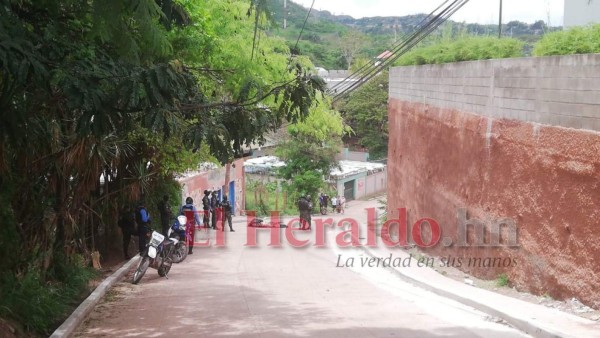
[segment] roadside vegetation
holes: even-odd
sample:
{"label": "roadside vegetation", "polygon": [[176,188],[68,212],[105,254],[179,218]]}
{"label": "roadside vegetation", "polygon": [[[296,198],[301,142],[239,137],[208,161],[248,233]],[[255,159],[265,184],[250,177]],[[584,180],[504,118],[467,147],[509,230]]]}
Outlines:
{"label": "roadside vegetation", "polygon": [[509,284],[509,279],[507,275],[508,274],[503,273],[499,275],[498,275],[496,279],[496,284],[498,287],[502,287],[510,285]]}
{"label": "roadside vegetation", "polygon": [[307,57],[292,55],[283,39],[266,35],[270,12],[262,1],[239,0],[177,1],[127,0],[115,2],[66,0],[58,2],[4,1],[0,9],[0,222],[0,257],[7,258],[0,261],[0,316],[20,325],[23,332],[48,336],[85,294],[89,280],[96,275],[89,267],[92,253],[120,256],[120,232],[116,224],[119,210],[126,205],[135,206],[142,198],[156,221],[156,201],[166,193],[177,205],[181,189],[175,179],[176,174],[197,168],[198,163],[210,161],[225,165],[241,155],[241,146],[261,142],[265,133],[305,119],[320,103],[316,95],[324,90],[323,81],[311,75],[312,64]]}

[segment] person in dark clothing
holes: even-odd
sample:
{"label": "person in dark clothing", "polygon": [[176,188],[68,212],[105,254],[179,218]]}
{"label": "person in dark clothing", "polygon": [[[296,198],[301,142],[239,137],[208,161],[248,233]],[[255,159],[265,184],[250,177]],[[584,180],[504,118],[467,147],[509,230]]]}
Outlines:
{"label": "person in dark clothing", "polygon": [[209,223],[210,203],[210,197],[209,199],[210,192],[207,190],[204,191],[204,196],[202,200],[204,214],[203,215],[203,225],[206,229],[207,228],[209,227]]}
{"label": "person in dark clothing", "polygon": [[306,195],[301,197],[298,202],[298,208],[300,212],[301,228],[303,230],[310,230],[311,228],[311,219],[312,203],[309,195]]}
{"label": "person in dark clothing", "polygon": [[119,216],[118,226],[121,228],[123,241],[123,249],[124,257],[126,260],[131,258],[128,251],[129,245],[131,240],[131,236],[136,234],[135,223],[135,217],[130,207],[124,207],[121,211],[120,218]]}
{"label": "person in dark clothing", "polygon": [[216,229],[217,215],[217,209],[219,206],[217,194],[216,190],[211,193],[210,203],[211,221],[212,229]]}
{"label": "person in dark clothing", "polygon": [[144,205],[144,201],[140,201],[136,209],[135,214],[135,220],[136,220],[139,239],[139,243],[138,241],[140,255],[142,255],[146,248],[147,240],[147,236],[148,232],[152,230],[150,226],[151,220],[150,215]]}
{"label": "person in dark clothing", "polygon": [[232,207],[226,195],[223,195],[223,199],[221,203],[221,207],[223,211],[223,220],[222,229],[220,230],[224,231],[225,225],[225,220],[227,220],[230,229],[230,233],[235,231],[232,226]]}
{"label": "person in dark clothing", "polygon": [[186,233],[186,238],[188,246],[188,254],[193,254],[194,238],[195,231],[196,229],[196,225],[200,226],[200,219],[197,210],[193,204],[193,199],[190,197],[186,197],[186,203],[180,209],[179,214],[187,216]]}
{"label": "person in dark clothing", "polygon": [[162,234],[166,237],[168,237],[168,231],[170,227],[170,223],[172,218],[173,217],[171,208],[168,201],[169,197],[166,195],[164,195],[162,200],[158,203],[157,207],[159,211],[160,215],[161,225]]}

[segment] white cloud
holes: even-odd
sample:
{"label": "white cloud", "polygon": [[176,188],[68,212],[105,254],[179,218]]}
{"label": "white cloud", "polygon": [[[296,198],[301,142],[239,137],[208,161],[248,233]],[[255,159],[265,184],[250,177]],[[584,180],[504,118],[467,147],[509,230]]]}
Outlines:
{"label": "white cloud", "polygon": [[[423,0],[419,1],[411,0],[315,0],[314,8],[320,10],[327,10],[337,15],[345,14],[357,18],[379,16],[401,16],[422,13],[429,13],[445,1],[439,0]],[[503,23],[515,20],[531,23],[540,20],[548,22],[553,26],[559,26],[563,24],[564,0],[503,0]],[[471,0],[450,19],[457,21],[463,21],[469,23],[496,24],[498,22],[499,6],[500,0]],[[290,0],[308,8],[314,0]]]}

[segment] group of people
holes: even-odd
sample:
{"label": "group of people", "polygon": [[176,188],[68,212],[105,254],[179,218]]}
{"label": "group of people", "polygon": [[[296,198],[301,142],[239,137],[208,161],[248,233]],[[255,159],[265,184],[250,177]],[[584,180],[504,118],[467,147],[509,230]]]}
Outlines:
{"label": "group of people", "polygon": [[[304,195],[299,198],[298,203],[298,209],[300,213],[300,230],[311,230],[311,218],[313,206],[312,201],[310,195]],[[328,194],[322,193],[319,197],[319,203],[322,214],[325,214],[327,210],[329,202],[330,200],[333,210],[338,212],[336,213],[344,213],[344,210],[346,201],[344,196],[335,196],[329,200]]]}
{"label": "group of people", "polygon": [[[231,232],[235,231],[232,226],[232,206],[227,196],[225,194],[220,202],[216,191],[205,190],[202,201],[203,215],[202,221],[191,197],[186,197],[185,204],[180,207],[178,215],[186,215],[188,222],[186,225],[186,239],[188,246],[188,254],[193,254],[194,236],[196,228],[200,226],[216,230],[218,220],[223,219],[223,223],[220,231],[224,231],[226,219]],[[132,236],[138,236],[139,253],[143,253],[146,247],[146,236],[148,232],[152,230],[151,225],[151,217],[142,199],[134,210],[127,206],[122,209],[118,224],[122,231],[123,237],[123,250],[125,259],[129,259],[128,249]],[[167,238],[169,229],[174,218],[169,202],[169,198],[166,194],[157,206],[160,215],[161,233]]]}
{"label": "group of people", "polygon": [[344,211],[346,200],[344,196],[333,196],[331,199],[327,194],[323,193],[322,192],[319,198],[319,204],[321,209],[321,213],[324,214],[327,212],[328,204],[329,206],[329,201],[331,201],[332,211],[339,213],[344,213]]}

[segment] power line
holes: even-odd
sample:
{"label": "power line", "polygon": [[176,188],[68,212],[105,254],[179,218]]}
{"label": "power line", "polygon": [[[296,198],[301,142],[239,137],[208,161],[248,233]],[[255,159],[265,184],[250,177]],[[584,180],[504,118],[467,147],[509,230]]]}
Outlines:
{"label": "power line", "polygon": [[[339,88],[337,87],[344,87],[344,83],[348,81],[352,81],[353,79],[362,77],[363,74],[369,71],[370,68],[377,66],[376,61],[374,61],[370,64],[365,64],[352,74],[341,82],[333,86],[330,90],[330,92],[337,92]],[[435,9],[428,15],[419,22],[415,27],[421,27],[424,23],[428,21],[429,18],[433,17],[436,12],[445,4],[451,0],[445,0],[442,4]],[[400,42],[394,41],[395,45],[391,48],[387,50],[393,50],[403,43],[406,40],[400,40]],[[411,36],[415,34],[416,30],[411,34]]]}
{"label": "power line", "polygon": [[470,0],[455,0],[438,13],[439,9],[451,0],[446,0],[432,12],[423,20],[422,20],[413,33],[391,48],[391,56],[380,62],[374,62],[370,65],[366,65],[333,87],[328,91],[331,96],[332,93],[334,102],[353,91],[381,72],[385,68],[386,68],[421,41],[443,23]]}
{"label": "power line", "polygon": [[[432,12],[429,19],[426,24],[416,30],[408,37],[392,48],[392,55],[380,63],[375,63],[369,68],[362,72],[362,76],[345,87],[334,96],[334,101],[351,92],[379,73],[385,68],[395,61],[399,57],[405,53],[427,36],[468,1],[469,0],[455,0],[439,13]],[[444,4],[448,2],[448,0],[444,2]],[[442,4],[438,9],[444,5]]]}

